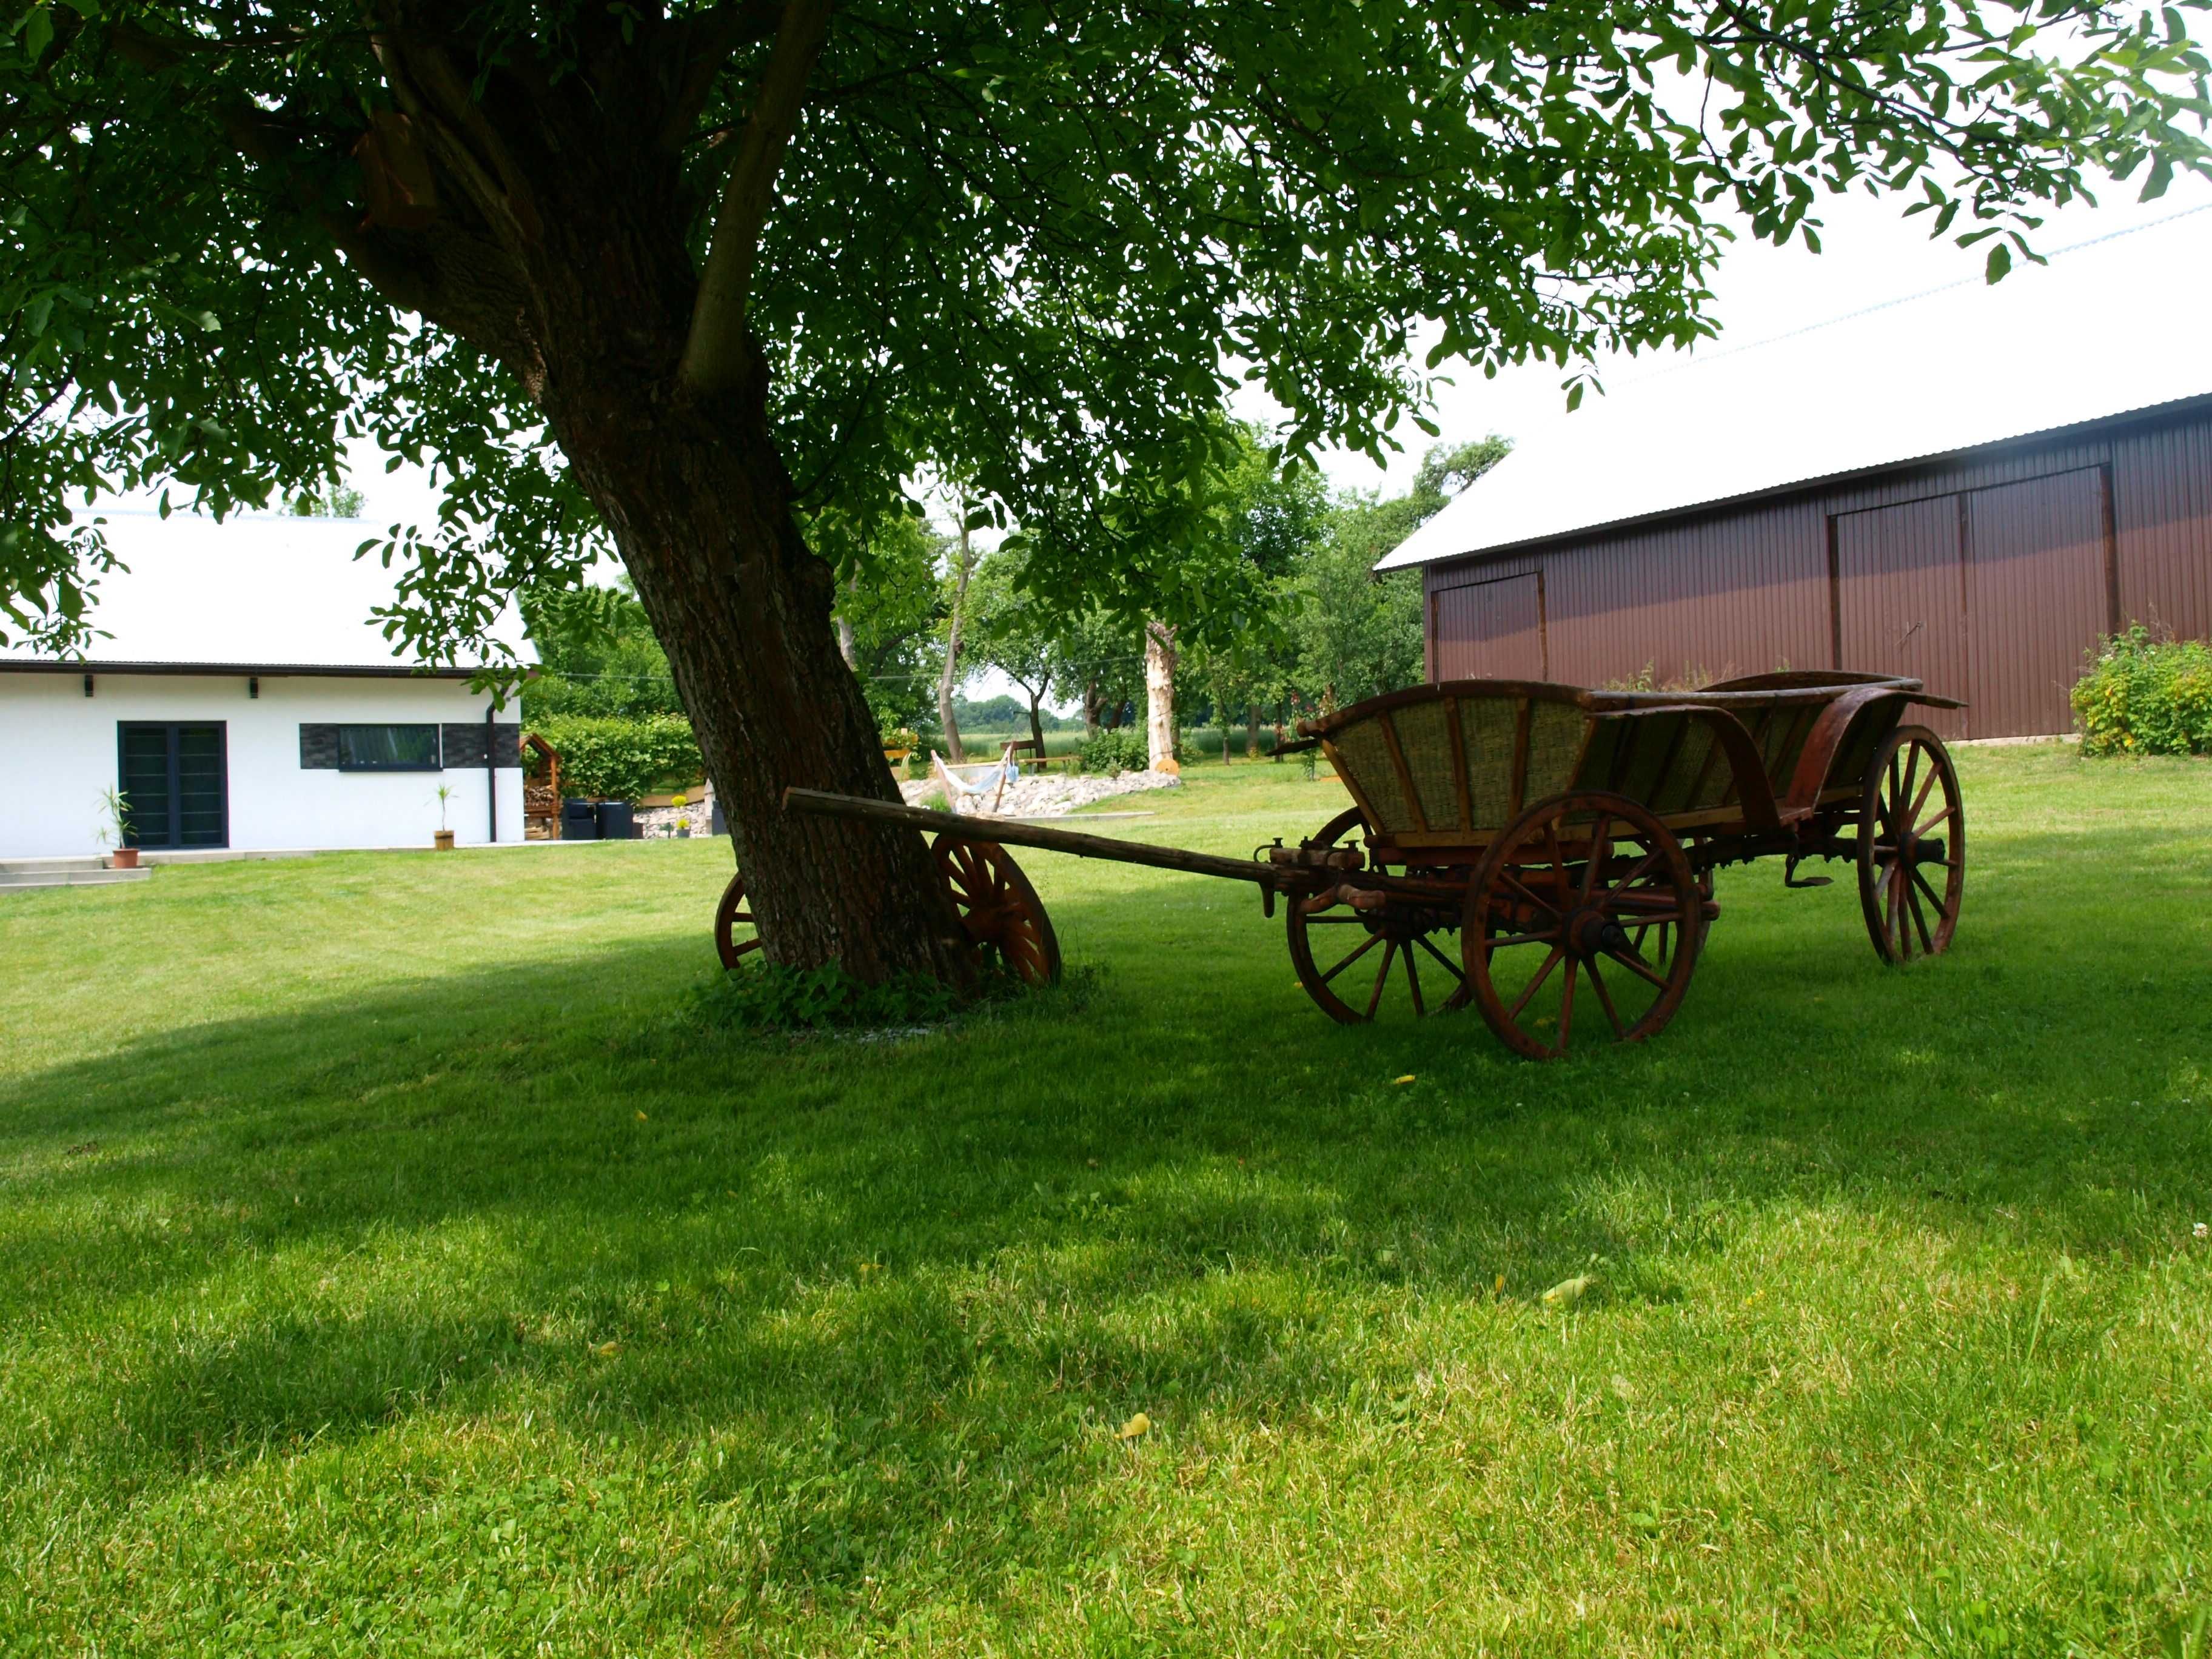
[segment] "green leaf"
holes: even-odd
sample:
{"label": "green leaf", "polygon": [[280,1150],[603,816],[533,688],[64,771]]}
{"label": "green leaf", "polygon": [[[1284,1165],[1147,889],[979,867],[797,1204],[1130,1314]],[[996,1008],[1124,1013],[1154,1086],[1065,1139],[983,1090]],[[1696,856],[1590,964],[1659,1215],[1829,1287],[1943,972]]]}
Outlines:
{"label": "green leaf", "polygon": [[1990,285],[2001,281],[2010,270],[2012,264],[2011,248],[2004,242],[2001,240],[1993,243],[1988,254],[1985,269],[1985,279]]}
{"label": "green leaf", "polygon": [[52,40],[53,32],[51,14],[44,3],[33,6],[22,22],[21,28],[27,58],[33,65],[37,63]]}

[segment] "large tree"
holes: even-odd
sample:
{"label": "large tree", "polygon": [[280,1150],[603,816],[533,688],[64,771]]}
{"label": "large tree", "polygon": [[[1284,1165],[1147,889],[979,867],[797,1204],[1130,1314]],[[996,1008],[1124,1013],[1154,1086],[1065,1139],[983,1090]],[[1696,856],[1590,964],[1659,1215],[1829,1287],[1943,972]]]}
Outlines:
{"label": "large tree", "polygon": [[769,955],[797,963],[840,957],[857,973],[966,971],[956,923],[919,839],[779,811],[791,783],[888,797],[893,786],[831,623],[839,570],[866,569],[862,536],[921,469],[969,481],[992,514],[1048,532],[1056,514],[1086,515],[1085,534],[1039,538],[1031,580],[1074,592],[1099,574],[1054,552],[1091,545],[1103,496],[1122,495],[1109,578],[1152,615],[1178,622],[1181,476],[1209,464],[1224,388],[1247,374],[1281,405],[1291,452],[1332,441],[1376,453],[1424,393],[1405,354],[1417,319],[1439,325],[1432,362],[1556,359],[1703,335],[1721,203],[1768,239],[1812,234],[1818,192],[1861,185],[1914,193],[1941,233],[1986,240],[1994,270],[2022,246],[2034,204],[2078,195],[2088,174],[2203,166],[2203,64],[2171,11],[2131,4],[1760,0],[14,0],[12,45],[0,45],[0,586],[20,634],[81,643],[86,580],[105,557],[85,495],[137,486],[216,513],[333,478],[349,435],[428,462],[448,489],[441,523],[384,550],[406,569],[401,633],[448,650],[483,629],[516,584],[572,578],[594,532],[611,536],[661,641],[739,842]]}

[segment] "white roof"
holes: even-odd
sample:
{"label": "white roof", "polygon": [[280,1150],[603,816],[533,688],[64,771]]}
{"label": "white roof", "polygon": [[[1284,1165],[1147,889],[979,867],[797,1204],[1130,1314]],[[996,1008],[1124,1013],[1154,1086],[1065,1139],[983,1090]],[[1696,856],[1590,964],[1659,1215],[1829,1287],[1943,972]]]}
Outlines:
{"label": "white roof", "polygon": [[[384,527],[365,522],[246,514],[221,521],[184,512],[163,519],[148,510],[100,508],[110,546],[125,567],[100,578],[88,620],[111,637],[92,640],[83,653],[88,667],[110,664],[403,670],[424,665],[474,667],[476,661],[427,665],[420,654],[396,648],[370,613],[394,599],[398,569],[388,569],[373,555],[356,561],[354,550]],[[493,632],[526,661],[535,660],[511,608]],[[0,665],[52,659],[13,643],[0,653]]]}
{"label": "white roof", "polygon": [[[1994,288],[1975,276],[1745,346],[1723,341],[1609,384],[1607,392],[1522,435],[1512,453],[1376,564],[1385,570],[1513,546],[1875,466],[1932,456],[2212,392],[2212,331],[2174,314],[2181,296],[2148,289],[2130,267],[2138,250],[2124,232],[2051,252],[2048,266],[2022,265]],[[2188,228],[2212,233],[2211,216]]]}

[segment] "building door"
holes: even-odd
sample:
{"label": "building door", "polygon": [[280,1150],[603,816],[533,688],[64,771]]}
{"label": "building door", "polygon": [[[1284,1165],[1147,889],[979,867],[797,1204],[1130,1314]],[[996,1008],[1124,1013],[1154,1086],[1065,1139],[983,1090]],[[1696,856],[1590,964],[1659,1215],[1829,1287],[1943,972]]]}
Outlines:
{"label": "building door", "polygon": [[151,848],[221,848],[228,845],[226,727],[220,722],[198,724],[124,722],[118,724],[118,784],[129,806],[131,825],[128,844]]}
{"label": "building door", "polygon": [[1440,590],[1432,596],[1437,679],[1477,678],[1541,680],[1547,676],[1540,576],[1529,572]]}
{"label": "building door", "polygon": [[1967,730],[1975,738],[2049,735],[2067,732],[2074,726],[2069,694],[2100,634],[2115,628],[2106,471],[2091,467],[1973,492],[1966,497],[1968,652],[1973,672]]}
{"label": "building door", "polygon": [[[1835,515],[1831,520],[1838,664],[1842,670],[1914,677],[1936,695],[1963,698],[1970,695],[1968,633],[1966,622],[1960,501],[1957,495],[1946,496]],[[1948,738],[1967,734],[1960,711],[1920,709],[1911,714]]]}

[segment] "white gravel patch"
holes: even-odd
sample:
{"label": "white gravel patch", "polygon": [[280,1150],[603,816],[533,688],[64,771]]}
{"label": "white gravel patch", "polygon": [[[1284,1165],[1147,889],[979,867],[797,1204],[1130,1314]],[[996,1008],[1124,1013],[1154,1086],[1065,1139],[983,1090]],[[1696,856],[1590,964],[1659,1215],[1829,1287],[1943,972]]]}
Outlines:
{"label": "white gravel patch", "polygon": [[[1056,774],[1020,778],[1008,784],[989,816],[1017,817],[1062,816],[1079,807],[1118,796],[1152,790],[1179,787],[1182,781],[1173,775],[1152,771],[1127,771],[1114,776]],[[919,804],[943,791],[934,778],[901,781],[902,793],[908,804]],[[989,793],[960,797],[951,809],[964,815],[983,814],[992,804]]]}

